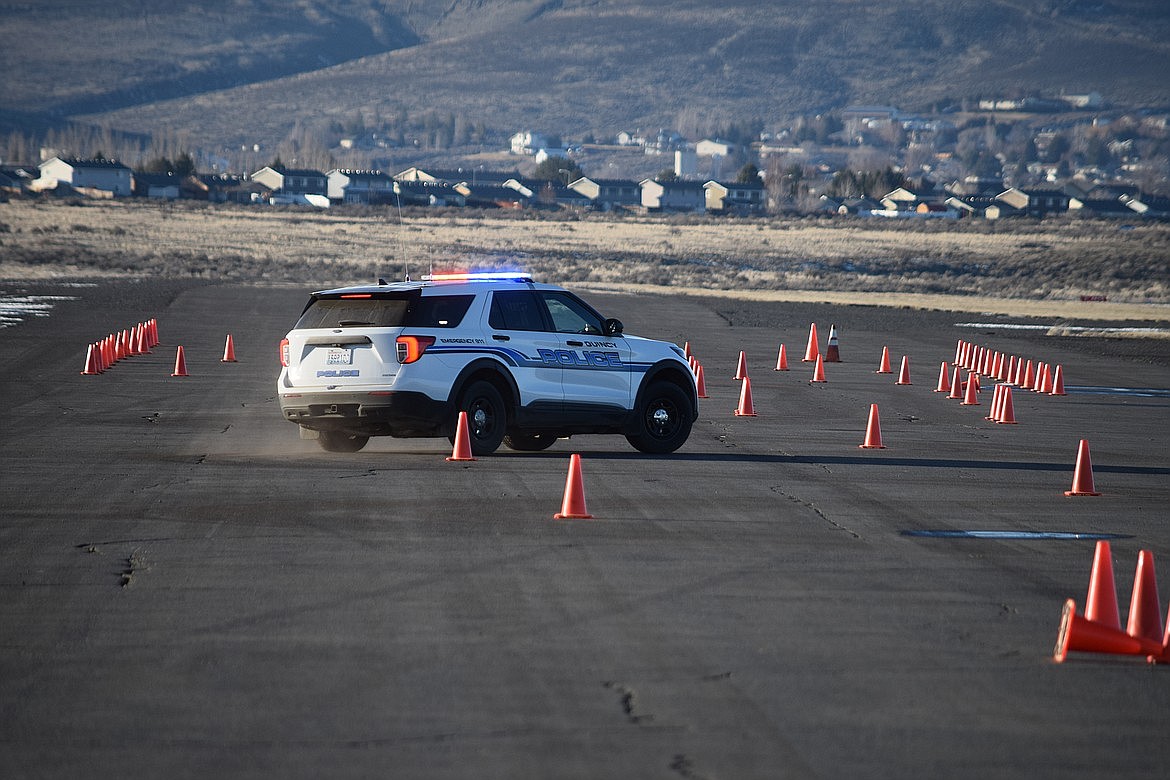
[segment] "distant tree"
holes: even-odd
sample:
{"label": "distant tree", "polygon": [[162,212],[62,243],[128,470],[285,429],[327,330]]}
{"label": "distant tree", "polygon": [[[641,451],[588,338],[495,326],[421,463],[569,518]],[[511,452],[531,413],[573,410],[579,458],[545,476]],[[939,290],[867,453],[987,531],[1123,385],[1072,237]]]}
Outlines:
{"label": "distant tree", "polygon": [[759,169],[753,163],[747,163],[740,168],[736,177],[736,183],[760,183]]}
{"label": "distant tree", "polygon": [[899,187],[909,187],[910,183],[903,175],[894,171],[890,166],[882,170],[856,171],[847,169],[836,172],[825,193],[831,197],[880,197]]}
{"label": "distant tree", "polygon": [[141,166],[142,173],[163,174],[171,173],[174,168],[173,163],[168,159],[164,157],[157,157],[149,160]]}
{"label": "distant tree", "polygon": [[576,163],[564,157],[556,156],[551,156],[542,161],[536,168],[533,174],[533,178],[541,180],[556,181],[566,184],[582,176],[583,172]]}
{"label": "distant tree", "polygon": [[665,168],[659,172],[654,176],[654,180],[661,183],[664,182],[671,182],[678,181],[679,178],[677,172],[672,168]]}
{"label": "distant tree", "polygon": [[279,154],[277,154],[271,163],[270,162],[268,167],[279,170],[284,168],[284,164]]}
{"label": "distant tree", "polygon": [[192,175],[196,172],[196,166],[194,160],[188,152],[184,151],[173,161],[172,171],[178,176],[185,177]]}

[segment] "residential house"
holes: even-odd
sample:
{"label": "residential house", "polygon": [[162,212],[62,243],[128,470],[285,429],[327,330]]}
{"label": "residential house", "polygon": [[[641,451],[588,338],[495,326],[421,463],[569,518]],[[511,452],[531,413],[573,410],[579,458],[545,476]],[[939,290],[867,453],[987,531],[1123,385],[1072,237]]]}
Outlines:
{"label": "residential house", "polygon": [[934,188],[922,188],[914,191],[904,187],[898,187],[883,196],[880,200],[884,210],[898,212],[912,212],[917,213],[919,204],[927,203],[941,203],[940,194]]}
{"label": "residential house", "polygon": [[881,210],[884,206],[879,202],[868,197],[837,198],[821,195],[819,209],[830,213],[842,215],[871,216],[872,212]]}
{"label": "residential house", "polygon": [[444,182],[422,181],[414,180],[412,181],[393,181],[392,187],[394,195],[400,205],[427,206],[435,207],[452,206],[467,206],[467,200],[464,194],[456,190],[454,186]]}
{"label": "residential house", "polygon": [[287,196],[308,195],[327,196],[328,188],[328,178],[326,174],[314,169],[305,169],[275,168],[267,166],[250,175],[252,180],[261,184],[273,193]]}
{"label": "residential house", "polygon": [[703,184],[706,211],[718,213],[753,214],[764,213],[766,200],[766,189],[761,181],[743,183],[739,182],[723,183],[712,180]]}
{"label": "residential house", "polygon": [[1134,212],[1127,204],[1116,198],[1093,198],[1087,197],[1070,197],[1068,212],[1072,215],[1088,218],[1128,218],[1134,216]]}
{"label": "residential house", "polygon": [[466,181],[454,185],[454,189],[465,197],[467,207],[488,208],[524,209],[529,205],[531,198],[526,196],[516,188],[505,186],[501,184],[470,184]]}
{"label": "residential house", "polygon": [[181,197],[218,203],[253,203],[261,201],[268,191],[263,185],[236,174],[196,174],[187,178],[182,184]]}
{"label": "residential house", "polygon": [[5,166],[0,168],[0,193],[11,196],[18,196],[23,194],[28,190],[29,186],[37,177],[36,169],[17,166]]}
{"label": "residential house", "polygon": [[40,178],[37,189],[54,189],[58,183],[66,183],[79,192],[100,197],[128,197],[133,193],[132,178],[132,170],[119,162],[105,159],[85,160],[73,158],[61,158],[55,156],[39,164]]}
{"label": "residential house", "polygon": [[388,175],[380,171],[370,171],[343,169],[333,169],[327,173],[327,195],[332,202],[369,205],[383,203],[390,199],[394,193],[394,180]]}
{"label": "residential house", "polygon": [[424,169],[416,167],[410,167],[392,176],[397,181],[408,181],[441,182],[452,184],[466,182],[473,185],[482,184],[492,184],[501,185],[509,179],[520,176],[517,171],[503,171],[485,170],[480,168],[436,169]]}
{"label": "residential house", "polygon": [[587,198],[593,209],[600,211],[611,211],[641,205],[641,192],[637,181],[622,179],[606,179],[582,177],[570,183],[568,187]]}
{"label": "residential house", "polygon": [[540,133],[531,131],[522,131],[513,135],[510,140],[510,146],[512,154],[521,155],[530,155],[536,153],[537,150],[550,147],[549,138]]}
{"label": "residential house", "polygon": [[1070,198],[1065,192],[1055,189],[1035,189],[1029,188],[1025,190],[1013,187],[999,194],[996,198],[1031,217],[1041,217],[1051,214],[1067,213]]}
{"label": "residential house", "polygon": [[145,173],[133,172],[133,196],[167,200],[180,199],[184,177],[171,173]]}
{"label": "residential house", "polygon": [[696,143],[695,148],[696,154],[701,157],[729,157],[736,151],[736,145],[729,141],[718,139],[705,139]]}
{"label": "residential house", "polygon": [[669,181],[659,182],[653,179],[645,179],[639,183],[641,194],[641,204],[645,209],[657,211],[704,212],[706,203],[706,192],[703,185],[697,182],[685,181]]}
{"label": "residential house", "polygon": [[1133,212],[1144,217],[1157,218],[1164,218],[1170,215],[1170,199],[1163,197],[1141,194],[1132,197],[1124,196],[1119,200]]}

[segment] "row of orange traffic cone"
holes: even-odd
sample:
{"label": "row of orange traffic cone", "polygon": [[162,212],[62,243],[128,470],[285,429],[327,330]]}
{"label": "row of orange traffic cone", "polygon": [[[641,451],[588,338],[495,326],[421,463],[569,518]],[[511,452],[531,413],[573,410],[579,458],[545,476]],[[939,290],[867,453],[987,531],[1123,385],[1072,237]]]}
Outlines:
{"label": "row of orange traffic cone", "polygon": [[[570,458],[569,468],[560,512],[554,514],[554,519],[590,519],[594,517],[588,512],[585,501],[581,466],[579,454],[573,453]],[[466,411],[459,411],[454,447],[451,456],[445,459],[450,462],[465,462],[478,460],[472,455],[468,418]]]}
{"label": "row of orange traffic cone", "polygon": [[110,334],[104,338],[88,345],[84,368],[81,375],[95,375],[100,374],[111,368],[119,361],[129,357],[150,354],[152,348],[160,343],[158,335],[157,320],[153,319],[144,322],[140,322],[131,328]]}
{"label": "row of orange traffic cone", "polygon": [[1170,662],[1170,613],[1164,631],[1154,568],[1153,552],[1141,549],[1138,557],[1126,628],[1122,631],[1109,542],[1101,539],[1097,542],[1083,616],[1077,614],[1075,601],[1069,598],[1064,605],[1053,658],[1062,663],[1072,651],[1122,655],[1143,656],[1151,663]]}
{"label": "row of orange traffic cone", "polygon": [[1052,366],[1048,363],[1011,355],[959,339],[956,346],[955,365],[1015,387],[1053,396],[1062,396],[1066,394],[1064,387],[1064,374],[1062,365]]}

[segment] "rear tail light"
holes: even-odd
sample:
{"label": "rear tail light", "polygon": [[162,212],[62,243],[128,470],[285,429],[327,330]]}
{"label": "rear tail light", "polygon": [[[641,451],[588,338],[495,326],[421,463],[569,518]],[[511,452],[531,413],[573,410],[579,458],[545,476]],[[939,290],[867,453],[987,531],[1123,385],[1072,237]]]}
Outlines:
{"label": "rear tail light", "polygon": [[420,359],[426,349],[434,343],[436,339],[432,336],[420,336],[402,335],[396,338],[396,347],[397,359],[400,364],[407,364],[412,363]]}
{"label": "rear tail light", "polygon": [[281,365],[284,367],[288,367],[290,363],[290,343],[287,338],[280,341],[279,353]]}

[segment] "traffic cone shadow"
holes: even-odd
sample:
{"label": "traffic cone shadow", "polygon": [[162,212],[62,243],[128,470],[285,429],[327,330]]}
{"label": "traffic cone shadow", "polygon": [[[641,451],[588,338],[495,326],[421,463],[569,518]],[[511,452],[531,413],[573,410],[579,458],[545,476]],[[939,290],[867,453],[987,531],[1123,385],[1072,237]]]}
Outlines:
{"label": "traffic cone shadow", "polygon": [[561,510],[554,515],[554,519],[590,519],[594,516],[589,514],[586,505],[583,488],[582,474],[579,454],[573,452],[571,456]]}
{"label": "traffic cone shadow", "polygon": [[447,462],[470,461],[478,460],[473,455],[471,447],[467,412],[460,410],[458,417],[455,439],[452,455],[446,458]]}
{"label": "traffic cone shadow", "polygon": [[882,439],[879,415],[878,404],[871,404],[864,443],[858,446],[859,448],[872,449],[885,448]]}
{"label": "traffic cone shadow", "polygon": [[188,376],[185,360],[184,347],[180,345],[177,348],[175,365],[173,373],[170,375],[173,377],[183,377]]}
{"label": "traffic cone shadow", "polygon": [[752,400],[751,385],[750,378],[744,376],[742,380],[740,399],[738,408],[734,411],[734,415],[742,417],[753,416],[758,416],[755,412]]}
{"label": "traffic cone shadow", "polygon": [[1080,440],[1071,490],[1065,491],[1065,496],[1098,496],[1102,494],[1095,491],[1090,452],[1087,440]]}

